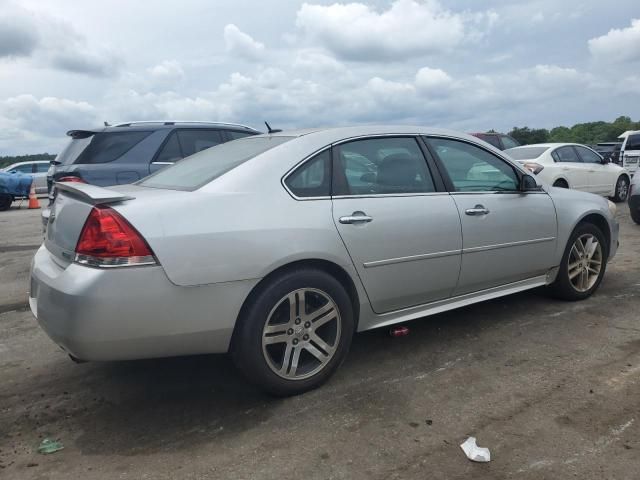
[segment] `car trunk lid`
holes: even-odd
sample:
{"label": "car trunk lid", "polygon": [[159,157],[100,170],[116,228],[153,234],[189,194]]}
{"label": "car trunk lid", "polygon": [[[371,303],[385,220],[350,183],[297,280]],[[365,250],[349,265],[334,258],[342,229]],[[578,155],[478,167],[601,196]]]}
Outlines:
{"label": "car trunk lid", "polygon": [[131,200],[135,198],[129,194],[87,184],[73,183],[56,183],[59,193],[51,208],[45,238],[45,246],[54,256],[60,262],[65,266],[74,260],[75,249],[83,227],[93,207],[98,204],[103,205]]}

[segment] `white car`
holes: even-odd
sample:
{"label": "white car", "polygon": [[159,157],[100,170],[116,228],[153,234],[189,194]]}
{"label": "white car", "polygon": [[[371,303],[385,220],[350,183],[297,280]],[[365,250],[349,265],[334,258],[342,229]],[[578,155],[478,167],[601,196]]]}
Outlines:
{"label": "white car", "polygon": [[616,202],[621,202],[626,200],[628,196],[631,177],[626,169],[608,161],[592,149],[580,144],[568,143],[546,143],[522,146],[506,150],[505,153],[522,164],[526,168],[547,184],[557,187],[576,189],[609,197]]}

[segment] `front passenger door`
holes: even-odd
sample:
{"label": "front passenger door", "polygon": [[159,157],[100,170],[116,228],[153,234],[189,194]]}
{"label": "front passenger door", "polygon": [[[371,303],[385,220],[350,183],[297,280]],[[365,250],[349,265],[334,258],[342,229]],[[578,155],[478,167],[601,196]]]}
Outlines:
{"label": "front passenger door", "polygon": [[585,169],[586,178],[588,186],[590,192],[602,195],[608,195],[614,190],[617,179],[616,174],[611,172],[609,163],[604,164],[601,156],[588,148],[576,145],[574,147],[581,159]]}
{"label": "front passenger door", "polygon": [[584,191],[590,191],[587,176],[587,169],[572,146],[569,145],[558,148],[551,153],[552,157],[559,166],[563,176],[568,179],[569,187],[573,189]]}
{"label": "front passenger door", "polygon": [[462,224],[463,249],[460,278],[454,295],[461,295],[516,282],[545,274],[553,266],[556,247],[557,224],[555,208],[551,199],[544,191],[524,192],[519,191],[520,175],[513,166],[503,159],[477,145],[462,140],[445,138],[427,138],[426,140],[436,155],[442,169],[447,175],[448,186],[457,206]]}

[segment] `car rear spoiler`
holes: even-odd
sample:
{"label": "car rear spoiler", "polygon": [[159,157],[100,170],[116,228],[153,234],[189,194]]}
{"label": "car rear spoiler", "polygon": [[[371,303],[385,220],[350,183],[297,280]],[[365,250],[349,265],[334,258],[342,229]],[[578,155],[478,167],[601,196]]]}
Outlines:
{"label": "car rear spoiler", "polygon": [[111,203],[127,200],[131,200],[135,198],[131,196],[118,193],[118,192],[101,187],[93,185],[74,182],[56,182],[56,188],[77,197],[82,200],[93,205]]}

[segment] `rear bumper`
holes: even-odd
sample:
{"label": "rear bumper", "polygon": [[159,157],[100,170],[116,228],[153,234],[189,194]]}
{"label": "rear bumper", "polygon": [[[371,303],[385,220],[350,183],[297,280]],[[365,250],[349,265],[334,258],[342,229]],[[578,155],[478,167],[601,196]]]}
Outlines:
{"label": "rear bumper", "polygon": [[102,270],[71,263],[64,268],[43,245],[33,258],[31,276],[30,307],[39,324],[52,340],[73,356],[83,360],[123,360],[207,353],[222,353],[227,351],[237,316],[243,302],[258,280],[224,283],[193,287],[181,287],[170,283],[161,266],[134,267]]}

